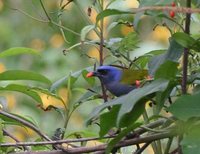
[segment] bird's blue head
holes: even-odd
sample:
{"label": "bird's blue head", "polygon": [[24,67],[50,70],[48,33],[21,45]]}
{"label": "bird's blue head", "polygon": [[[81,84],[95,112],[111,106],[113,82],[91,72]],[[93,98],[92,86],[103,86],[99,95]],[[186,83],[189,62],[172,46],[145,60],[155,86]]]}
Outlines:
{"label": "bird's blue head", "polygon": [[116,82],[119,82],[122,76],[122,71],[116,67],[110,66],[101,66],[99,67],[98,67],[96,71],[88,73],[87,77],[95,76],[99,78],[105,85],[108,84]]}

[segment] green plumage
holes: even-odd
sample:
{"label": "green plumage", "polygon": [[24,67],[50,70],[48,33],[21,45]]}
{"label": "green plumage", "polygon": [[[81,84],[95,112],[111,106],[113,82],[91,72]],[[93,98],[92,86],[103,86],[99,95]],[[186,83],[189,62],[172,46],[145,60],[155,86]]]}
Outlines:
{"label": "green plumage", "polygon": [[122,70],[123,72],[122,78],[120,82],[125,84],[129,84],[131,85],[135,84],[136,80],[141,80],[148,76],[148,71],[146,70],[132,70],[124,69]]}

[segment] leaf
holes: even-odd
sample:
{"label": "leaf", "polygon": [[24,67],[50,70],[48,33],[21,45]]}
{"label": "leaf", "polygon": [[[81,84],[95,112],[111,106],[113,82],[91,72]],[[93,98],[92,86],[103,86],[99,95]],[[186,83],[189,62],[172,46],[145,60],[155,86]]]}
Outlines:
{"label": "leaf", "polygon": [[31,87],[23,85],[14,84],[10,84],[5,87],[0,87],[0,91],[14,91],[22,93],[29,96],[35,100],[36,102],[41,103],[42,103],[42,101],[40,97],[36,92],[32,91],[31,92]]}
{"label": "leaf", "polygon": [[196,154],[200,153],[200,127],[198,124],[197,126],[193,126],[189,131],[185,133],[182,140],[180,144],[181,144],[183,153],[186,154]]}
{"label": "leaf", "polygon": [[[136,122],[138,119],[143,113],[145,109],[145,105],[148,100],[148,98],[144,98],[146,97],[142,98],[139,102],[137,102],[130,112],[126,113],[125,114],[120,121],[119,126],[119,128],[122,128],[130,126],[131,124]],[[116,126],[116,127],[118,126],[118,122]]]}
{"label": "leaf", "polygon": [[92,70],[93,67],[88,67],[86,68],[85,68],[76,72],[72,73],[71,73],[67,76],[65,76],[58,80],[53,83],[50,88],[50,91],[54,91],[60,87],[68,83],[69,82],[67,82],[70,77],[70,82],[71,86],[75,83],[79,76],[82,74],[83,70],[89,71],[93,71]]}
{"label": "leaf", "polygon": [[193,46],[195,42],[195,39],[190,36],[190,35],[183,32],[177,32],[172,35],[172,36],[176,42],[180,44],[182,46],[186,48],[189,48]]}
{"label": "leaf", "polygon": [[123,116],[127,113],[131,111],[137,102],[146,96],[150,95],[151,94],[160,91],[164,91],[167,87],[169,82],[170,81],[166,80],[158,79],[160,80],[156,80],[149,84],[141,88],[135,89],[129,93],[125,95],[112,100],[111,101],[99,106],[93,110],[93,111],[90,116],[88,122],[87,120],[87,124],[90,124],[92,119],[98,117],[101,112],[101,111],[110,106],[119,105],[121,105],[119,113],[117,119],[117,124],[120,124],[120,121]]}
{"label": "leaf", "polygon": [[135,60],[135,64],[136,64],[142,68],[145,68],[152,57],[154,57],[154,56],[162,54],[166,52],[166,50],[155,50],[151,51],[139,57]]}
{"label": "leaf", "polygon": [[82,73],[82,75],[87,82],[91,85],[94,85],[95,81],[95,78],[89,78],[85,76],[90,72],[86,70],[83,70]]}
{"label": "leaf", "polygon": [[176,117],[181,120],[186,121],[190,118],[195,117],[200,117],[200,102],[199,104],[200,96],[200,92],[198,93],[197,93],[193,95],[184,95],[178,98],[168,109],[168,111],[169,111]]}
{"label": "leaf", "polygon": [[10,70],[0,73],[0,80],[29,80],[36,81],[48,84],[51,84],[51,81],[49,79],[42,75],[38,73],[29,71],[19,70]]}
{"label": "leaf", "polygon": [[107,154],[111,153],[112,150],[115,145],[124,137],[131,131],[135,129],[136,128],[137,128],[142,124],[140,123],[134,123],[127,128],[121,131],[115,138],[110,141],[106,149],[105,153]]}
{"label": "leaf", "polygon": [[91,90],[87,90],[80,98],[76,103],[78,105],[81,103],[83,103],[87,101],[94,100],[96,97],[98,99],[100,94],[101,88],[100,86],[96,86],[92,88],[89,89]]}
{"label": "leaf", "polygon": [[27,54],[40,55],[39,51],[38,51],[34,49],[21,47],[14,47],[16,48],[11,48],[7,50],[0,52],[0,58],[4,58],[5,57],[18,55],[23,54]]}
{"label": "leaf", "polygon": [[116,126],[116,118],[120,107],[119,106],[115,106],[108,112],[104,113],[101,115],[100,116],[100,130],[99,134],[101,138],[102,137],[107,134],[108,131],[112,128]]}
{"label": "leaf", "polygon": [[[4,122],[2,123],[12,125],[25,126],[20,122],[3,114],[0,114],[0,120],[1,118]],[[33,122],[27,118],[23,116],[16,114],[10,113],[8,114],[15,116],[13,117],[19,118],[23,120],[28,122],[33,125],[36,126],[34,122]]]}
{"label": "leaf", "polygon": [[172,37],[170,40],[170,45],[166,53],[156,56],[154,56],[151,60],[148,65],[149,69],[149,73],[151,76],[155,76],[154,75],[156,71],[160,66],[162,64],[166,61],[169,61],[178,62],[178,61],[182,55],[183,51],[183,47],[176,42]]}
{"label": "leaf", "polygon": [[159,114],[161,110],[164,105],[165,101],[169,98],[172,91],[177,84],[178,83],[176,83],[172,81],[171,80],[169,84],[168,85],[168,86],[165,91],[161,92],[157,92],[156,95],[156,102],[157,102],[155,106],[155,115],[158,115]]}
{"label": "leaf", "polygon": [[115,9],[107,9],[103,11],[98,14],[96,18],[96,24],[102,19],[108,16],[114,15],[127,14],[132,14],[132,12],[126,11],[122,11]]}
{"label": "leaf", "polygon": [[121,102],[121,104],[122,104],[117,118],[117,123],[119,124],[121,119],[123,116],[125,114],[129,112],[130,112],[137,102],[146,96],[147,96],[154,93],[159,91],[163,91],[167,88],[169,81],[167,80],[156,80],[154,81],[148,85],[145,86],[141,88],[136,89],[132,91],[126,95],[121,97],[117,100],[114,102]]}
{"label": "leaf", "polygon": [[86,37],[86,36],[89,32],[95,28],[95,25],[88,25],[84,27],[81,31],[81,41],[84,41]]}
{"label": "leaf", "polygon": [[119,46],[118,48],[119,52],[125,52],[132,51],[137,48],[139,47],[137,46],[140,41],[138,36],[137,33],[133,32],[131,32],[126,36],[119,42]]}
{"label": "leaf", "polygon": [[109,25],[107,28],[107,33],[109,33],[113,28],[119,24],[118,22],[113,22],[110,24]]}
{"label": "leaf", "polygon": [[54,91],[63,85],[67,83],[68,76],[65,76],[56,81],[51,85],[50,90],[52,93]]}
{"label": "leaf", "polygon": [[178,68],[178,64],[177,62],[169,61],[170,60],[166,61],[162,64],[161,64],[155,73],[155,77],[153,78],[157,79],[160,78],[167,79],[171,80],[169,79],[174,79],[175,75],[176,76],[178,70],[177,66]]}
{"label": "leaf", "polygon": [[66,109],[67,107],[66,108],[66,103],[58,96],[52,93],[46,89],[45,89],[34,87],[35,88],[31,88],[30,90],[36,92],[40,97],[42,101],[42,103],[40,107],[45,110],[48,110],[52,108],[53,107],[58,108],[62,108]]}

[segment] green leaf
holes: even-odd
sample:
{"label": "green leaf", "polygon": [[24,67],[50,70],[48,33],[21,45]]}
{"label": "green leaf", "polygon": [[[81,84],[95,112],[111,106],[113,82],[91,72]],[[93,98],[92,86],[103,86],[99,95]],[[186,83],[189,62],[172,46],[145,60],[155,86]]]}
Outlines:
{"label": "green leaf", "polygon": [[190,118],[195,117],[200,117],[200,102],[199,104],[200,97],[200,93],[197,93],[193,95],[184,95],[178,98],[168,109],[168,111],[170,111],[173,115],[179,119],[186,121]]}
{"label": "green leaf", "polygon": [[183,32],[178,32],[172,35],[173,39],[174,38],[176,42],[180,44],[182,46],[186,48],[190,48],[195,42],[195,39],[190,36],[190,35]]}
{"label": "green leaf", "polygon": [[124,115],[132,110],[136,103],[146,96],[147,96],[154,93],[159,91],[163,91],[167,88],[169,81],[167,80],[158,79],[160,80],[156,80],[149,84],[144,86],[144,87],[136,89],[125,95],[112,100],[111,101],[99,106],[93,110],[92,114],[91,114],[87,123],[89,124],[92,119],[98,117],[101,112],[101,111],[110,106],[119,105],[121,105],[119,113],[117,119],[117,124],[119,125],[121,120]]}
{"label": "green leaf", "polygon": [[[89,71],[87,72],[92,71],[92,67],[88,67],[86,68],[85,68],[76,72],[72,73],[71,73],[67,76],[65,76],[56,81],[51,85],[50,90],[50,91],[54,91],[60,87],[68,83],[69,82],[67,82],[70,77],[70,82],[71,86],[75,83],[78,78],[82,73],[84,70]],[[93,79],[91,79],[90,82],[92,82],[91,80]]]}
{"label": "green leaf", "polygon": [[67,84],[68,76],[65,76],[56,81],[51,85],[50,90],[52,92],[59,88],[60,87],[66,84]]}
{"label": "green leaf", "polygon": [[132,51],[137,48],[139,47],[137,46],[140,41],[138,36],[137,33],[133,32],[132,32],[130,33],[126,36],[119,42],[119,46],[118,48],[119,52],[127,52]]}
{"label": "green leaf", "polygon": [[151,83],[141,88],[136,89],[132,91],[126,95],[121,97],[117,100],[114,101],[117,103],[121,102],[121,104],[122,104],[119,112],[118,117],[117,123],[119,124],[122,117],[127,113],[131,111],[137,102],[146,96],[147,96],[154,93],[159,91],[163,91],[167,88],[169,81],[167,80],[156,80]]}
{"label": "green leaf", "polygon": [[77,105],[84,102],[96,99],[96,98],[99,99],[99,96],[101,91],[101,87],[99,86],[95,86],[97,87],[90,88],[90,90],[88,90],[80,97],[76,103],[76,105]]}
{"label": "green leaf", "polygon": [[99,21],[100,20],[108,16],[115,15],[128,14],[132,14],[132,12],[126,11],[122,11],[115,9],[107,9],[103,11],[98,14],[96,18],[96,25]]}
{"label": "green leaf", "polygon": [[136,59],[135,64],[137,64],[137,65],[141,67],[139,68],[145,68],[152,57],[154,57],[154,56],[162,54],[166,52],[166,50],[155,50],[151,51],[141,56]]}
{"label": "green leaf", "polygon": [[5,87],[0,87],[0,91],[13,91],[22,93],[29,96],[35,100],[36,102],[41,103],[42,103],[42,101],[40,97],[36,92],[32,91],[31,92],[31,87],[22,85],[14,84],[10,84]]}
{"label": "green leaf", "polygon": [[5,80],[3,81],[8,80],[29,80],[36,81],[48,84],[51,84],[51,81],[49,79],[42,75],[38,73],[29,71],[19,70],[10,70],[0,73],[0,80]]}
{"label": "green leaf", "polygon": [[160,78],[167,79],[171,80],[169,79],[174,79],[175,75],[176,76],[178,70],[177,66],[178,68],[178,64],[177,62],[169,61],[169,60],[160,65],[155,74],[155,77],[153,78],[157,79]]}
{"label": "green leaf", "polygon": [[176,83],[172,81],[170,81],[170,84],[169,82],[168,86],[165,91],[161,92],[157,92],[156,95],[156,100],[155,111],[155,115],[158,115],[163,107],[166,100],[169,98],[172,91],[177,84],[178,83]]}
{"label": "green leaf", "polygon": [[82,75],[87,82],[91,85],[94,85],[95,81],[95,78],[89,78],[85,76],[90,72],[86,70],[83,70],[82,73]]}
{"label": "green leaf", "polygon": [[113,22],[110,24],[109,25],[107,28],[107,33],[109,33],[113,28],[119,24],[118,22]]}
{"label": "green leaf", "polygon": [[[4,124],[14,125],[23,126],[21,127],[25,126],[20,122],[3,114],[0,114],[0,119],[2,119]],[[17,114],[9,113],[10,114],[17,118],[19,118],[23,120],[28,122],[33,125],[36,126],[34,122],[33,122],[27,118],[23,116]]]}
{"label": "green leaf", "polygon": [[40,55],[39,51],[38,51],[34,49],[21,47],[14,47],[16,48],[11,48],[7,50],[0,52],[0,58],[4,58],[5,57],[18,55],[23,54],[27,54]]}
{"label": "green leaf", "polygon": [[81,41],[85,41],[86,36],[89,32],[95,28],[95,25],[88,25],[84,27],[81,31]]}
{"label": "green leaf", "polygon": [[[119,126],[119,128],[122,128],[127,127],[132,124],[136,121],[138,120],[138,119],[143,113],[145,109],[145,105],[148,100],[148,99],[144,97],[145,98],[143,98],[138,102],[137,102],[130,112],[124,114],[124,115],[120,121]],[[118,126],[117,124],[116,127]],[[117,116],[116,118],[118,118]]]}
{"label": "green leaf", "polygon": [[181,142],[182,150],[184,154],[196,154],[200,153],[200,127],[198,124],[197,126],[193,126],[189,131],[185,133]]}
{"label": "green leaf", "polygon": [[183,51],[183,47],[179,44],[172,38],[170,40],[170,46],[167,51],[166,53],[156,56],[153,57],[149,63],[149,73],[151,76],[155,76],[154,75],[156,71],[160,66],[162,64],[166,61],[169,61],[178,62],[178,61],[182,55]]}
{"label": "green leaf", "polygon": [[134,123],[127,128],[123,130],[118,134],[120,135],[117,135],[114,139],[110,141],[106,149],[106,152],[104,153],[108,154],[112,151],[113,147],[124,137],[131,131],[135,129],[136,128],[137,128],[142,124],[140,123]]}
{"label": "green leaf", "polygon": [[100,130],[99,134],[101,138],[102,137],[107,134],[108,131],[112,128],[116,126],[116,118],[120,107],[118,106],[114,106],[109,112],[103,113],[100,117]]}

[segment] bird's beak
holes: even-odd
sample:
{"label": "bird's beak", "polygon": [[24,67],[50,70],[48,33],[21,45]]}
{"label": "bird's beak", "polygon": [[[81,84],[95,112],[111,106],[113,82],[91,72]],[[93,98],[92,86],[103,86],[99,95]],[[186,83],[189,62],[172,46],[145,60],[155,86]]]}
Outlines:
{"label": "bird's beak", "polygon": [[95,72],[89,72],[86,76],[87,78],[91,77],[98,76],[97,74],[99,73]]}

